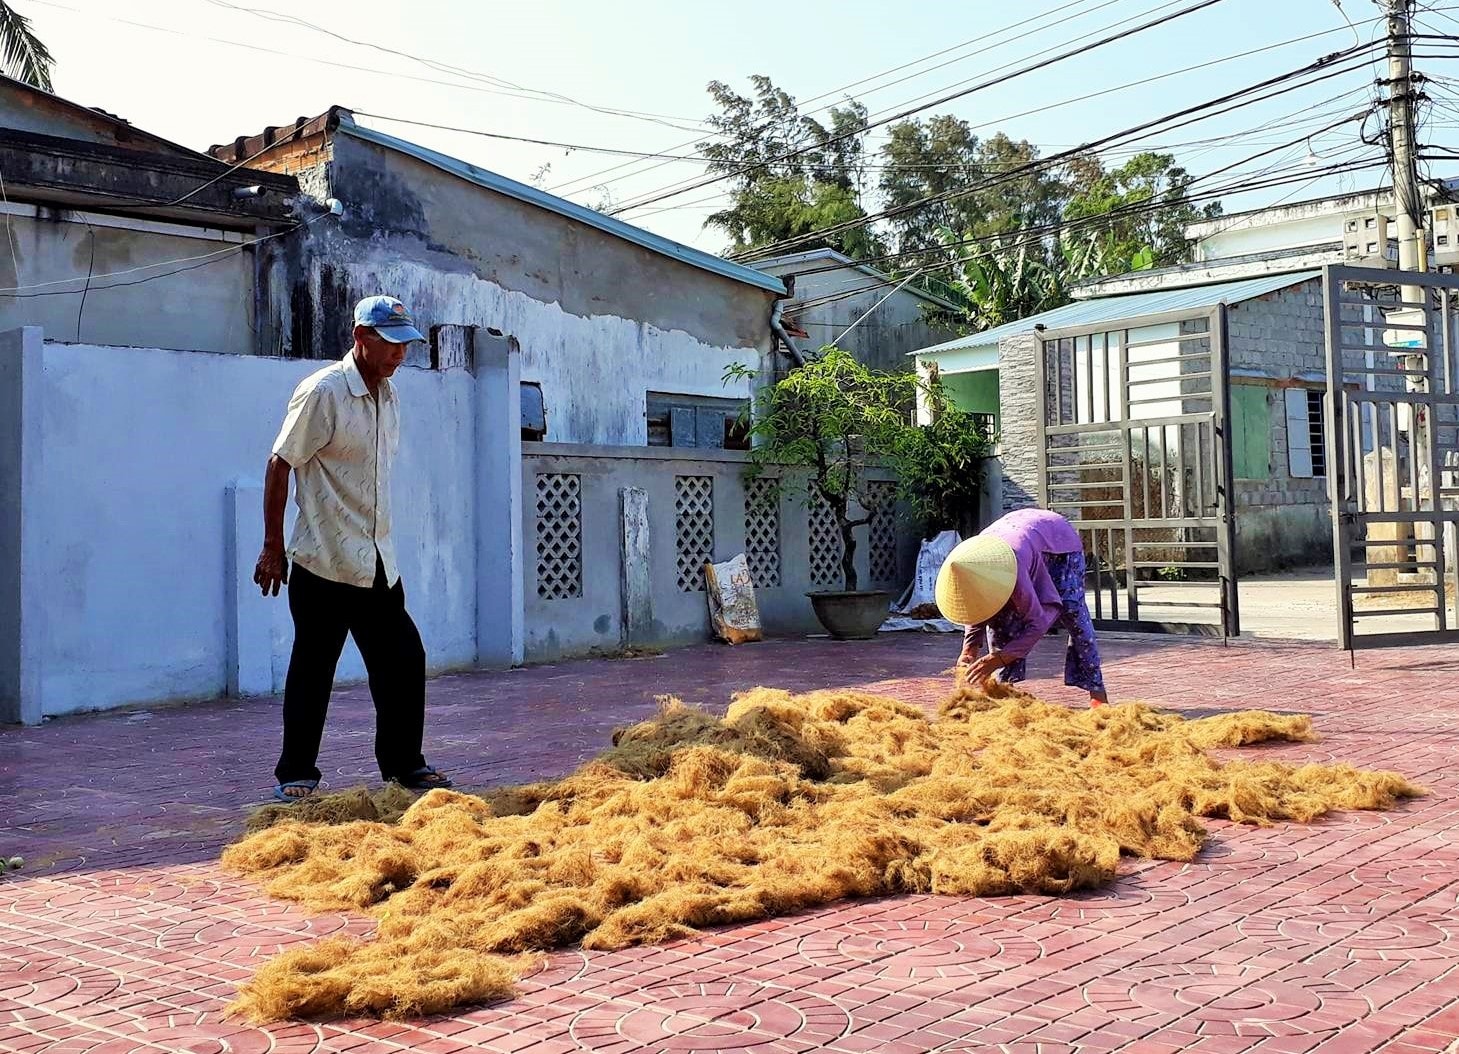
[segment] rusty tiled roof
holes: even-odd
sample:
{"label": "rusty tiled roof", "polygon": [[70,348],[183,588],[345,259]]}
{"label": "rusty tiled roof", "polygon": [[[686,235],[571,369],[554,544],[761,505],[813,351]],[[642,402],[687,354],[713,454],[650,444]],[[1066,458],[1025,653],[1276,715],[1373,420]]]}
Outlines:
{"label": "rusty tiled roof", "polygon": [[352,116],[351,111],[344,107],[332,106],[327,112],[313,118],[300,116],[292,123],[281,126],[268,126],[259,134],[252,136],[241,136],[229,143],[210,147],[208,153],[215,158],[230,164],[238,164],[261,153],[273,146],[334,130],[337,126],[341,115]]}

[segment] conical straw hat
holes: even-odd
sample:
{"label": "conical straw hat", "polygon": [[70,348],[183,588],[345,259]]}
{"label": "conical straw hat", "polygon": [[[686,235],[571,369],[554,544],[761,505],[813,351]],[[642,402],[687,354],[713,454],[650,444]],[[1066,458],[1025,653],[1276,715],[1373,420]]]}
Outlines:
{"label": "conical straw hat", "polygon": [[947,619],[963,625],[981,624],[998,612],[1011,597],[1017,577],[1017,561],[1012,547],[1002,539],[993,536],[981,535],[963,541],[951,552],[939,571],[935,588],[935,597],[938,608]]}

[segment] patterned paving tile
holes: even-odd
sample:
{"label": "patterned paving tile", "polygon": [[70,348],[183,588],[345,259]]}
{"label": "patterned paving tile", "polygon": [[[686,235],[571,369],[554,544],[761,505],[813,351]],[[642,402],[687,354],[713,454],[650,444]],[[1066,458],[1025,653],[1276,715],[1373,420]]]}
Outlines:
{"label": "patterned paving tile", "polygon": [[[1432,796],[1385,814],[1341,814],[1314,825],[1258,829],[1212,821],[1209,844],[1193,862],[1130,861],[1114,886],[1061,899],[920,897],[837,905],[796,917],[707,932],[670,946],[550,955],[510,1002],[411,1023],[356,1021],[255,1027],[223,1015],[236,986],[273,953],[319,936],[370,933],[370,919],[310,913],[270,899],[218,869],[215,858],[266,791],[277,737],[278,700],[231,701],[60,720],[35,729],[0,729],[0,851],[25,854],[27,870],[0,878],[0,1053],[29,1054],[401,1054],[727,1051],[910,1054],[1103,1052],[1445,1052],[1459,1032],[1459,648],[1361,655],[1355,672],[1344,654],[1320,647],[1109,638],[1104,645],[1116,697],[1145,699],[1192,716],[1255,706],[1314,714],[1322,742],[1259,748],[1243,755],[1293,763],[1338,760],[1398,770],[1430,786]],[[614,726],[650,715],[663,692],[714,707],[756,683],[806,689],[844,683],[935,706],[954,641],[907,635],[858,645],[793,640],[737,649],[693,648],[653,661],[589,662],[439,678],[431,683],[430,757],[470,788],[559,775],[601,747]],[[372,781],[372,707],[361,688],[337,692],[325,741],[327,781],[337,788]],[[1057,648],[1035,660],[1033,688],[1054,701],[1080,702],[1058,682]],[[184,784],[157,780],[160,769],[202,774]]]}

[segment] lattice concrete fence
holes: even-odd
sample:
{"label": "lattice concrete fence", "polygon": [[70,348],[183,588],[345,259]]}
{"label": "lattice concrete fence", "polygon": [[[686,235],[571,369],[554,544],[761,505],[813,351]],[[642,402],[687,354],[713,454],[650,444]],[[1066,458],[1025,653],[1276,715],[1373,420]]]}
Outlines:
{"label": "lattice concrete fence", "polygon": [[[778,635],[820,632],[805,593],[841,587],[841,539],[825,503],[810,500],[804,475],[786,474],[748,478],[749,457],[738,451],[524,444],[522,461],[524,505],[523,539],[531,552],[524,562],[525,650],[530,660],[617,649],[629,644],[664,645],[705,639],[710,635],[702,565],[746,553],[767,632]],[[862,587],[899,591],[910,576],[917,548],[915,526],[888,510],[857,531],[857,563]],[[872,484],[881,495],[895,494],[895,481],[888,472]]]}

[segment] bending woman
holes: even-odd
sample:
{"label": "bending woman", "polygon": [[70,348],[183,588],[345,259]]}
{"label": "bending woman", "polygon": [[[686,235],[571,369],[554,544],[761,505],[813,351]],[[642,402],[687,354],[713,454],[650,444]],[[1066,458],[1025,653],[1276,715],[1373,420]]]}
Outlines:
{"label": "bending woman", "polygon": [[1022,509],[1007,514],[955,548],[941,567],[936,584],[936,601],[944,616],[967,627],[958,665],[967,667],[969,680],[978,685],[994,677],[1005,684],[1020,681],[1026,677],[1026,657],[1049,630],[1058,625],[1070,635],[1065,667],[1065,683],[1089,692],[1091,707],[1109,702],[1085,592],[1085,560],[1079,535],[1064,517],[1039,509]]}

